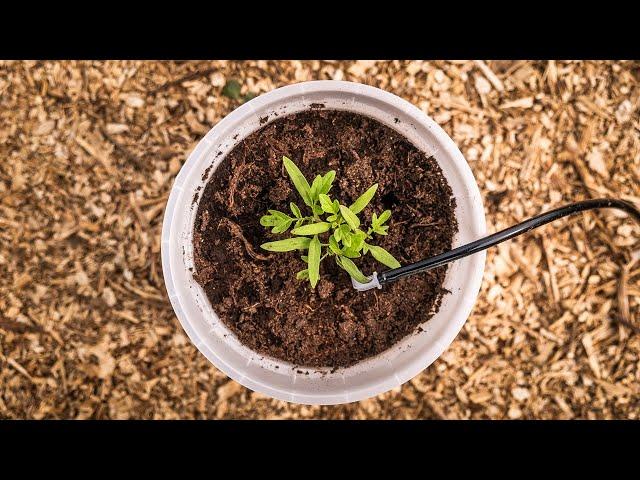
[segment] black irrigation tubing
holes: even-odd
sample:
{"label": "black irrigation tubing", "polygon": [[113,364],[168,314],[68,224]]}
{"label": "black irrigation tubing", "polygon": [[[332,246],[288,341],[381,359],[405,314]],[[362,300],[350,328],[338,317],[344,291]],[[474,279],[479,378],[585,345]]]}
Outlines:
{"label": "black irrigation tubing", "polygon": [[594,199],[573,203],[544,213],[516,225],[470,243],[427,259],[394,269],[383,272],[378,276],[379,284],[383,285],[411,275],[429,270],[484,250],[560,218],[588,210],[604,208],[611,208],[623,210],[640,223],[640,210],[629,202],[615,199]]}

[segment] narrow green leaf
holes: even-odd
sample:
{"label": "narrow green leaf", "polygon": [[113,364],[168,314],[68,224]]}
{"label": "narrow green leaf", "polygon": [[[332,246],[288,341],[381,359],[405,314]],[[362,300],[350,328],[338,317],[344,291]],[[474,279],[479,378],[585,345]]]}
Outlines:
{"label": "narrow green leaf", "polygon": [[361,283],[367,283],[369,280],[358,268],[351,260],[345,257],[336,257],[338,265],[342,268],[349,273],[350,276],[356,280]]}
{"label": "narrow green leaf", "polygon": [[335,215],[331,215],[325,219],[329,222],[335,222],[337,220],[338,216],[334,214]]}
{"label": "narrow green leaf", "polygon": [[324,222],[317,223],[306,225],[294,229],[290,232],[295,235],[314,235],[326,232],[330,229],[331,226],[330,223]]}
{"label": "narrow green leaf", "polygon": [[355,201],[349,208],[349,210],[356,214],[363,210],[371,200],[375,194],[378,187],[377,183],[372,186]]}
{"label": "narrow green leaf", "polygon": [[302,255],[301,258],[305,263],[308,263],[308,256],[306,255]]}
{"label": "narrow green leaf", "polygon": [[309,278],[312,288],[315,288],[319,280],[319,271],[321,251],[321,247],[319,239],[316,234],[310,242],[309,246],[308,255],[309,263],[308,261]]}
{"label": "narrow green leaf", "polygon": [[[341,233],[342,238],[342,242],[345,247],[351,247],[352,243],[352,236],[351,232],[347,230],[345,233],[344,229]],[[348,226],[345,225],[347,228],[348,230]]]}
{"label": "narrow green leaf", "polygon": [[336,232],[340,232],[340,239],[344,244],[345,242],[345,237],[350,246],[350,237],[351,239],[350,227],[346,224],[342,224]]}
{"label": "narrow green leaf", "polygon": [[300,271],[296,274],[296,278],[300,280],[307,280],[309,277],[309,270],[307,269],[305,269]]}
{"label": "narrow green leaf", "polygon": [[337,241],[341,241],[342,239],[342,233],[340,227],[333,232],[333,236]]}
{"label": "narrow green leaf", "polygon": [[356,215],[351,210],[344,206],[340,204],[340,212],[342,216],[349,226],[355,231],[360,225],[360,221]]}
{"label": "narrow green leaf", "polygon": [[268,242],[261,245],[261,248],[268,251],[279,252],[283,252],[295,250],[303,250],[308,248],[311,240],[306,237],[295,237],[282,240],[272,242]]}
{"label": "narrow green leaf", "polygon": [[271,231],[275,234],[282,233],[287,230],[290,226],[294,219],[288,218],[290,219],[283,220],[279,220]]}
{"label": "narrow green leaf", "polygon": [[317,175],[314,179],[312,183],[310,188],[310,192],[309,196],[312,203],[315,203],[318,199],[322,185],[323,179],[320,175]]}
{"label": "narrow green leaf", "polygon": [[391,268],[397,268],[401,266],[401,264],[387,251],[383,248],[378,246],[372,245],[368,245],[370,251],[374,258],[378,261]]}
{"label": "narrow green leaf", "polygon": [[260,223],[262,226],[269,227],[275,226],[276,222],[276,218],[272,215],[265,215],[260,218]]}
{"label": "narrow green leaf", "polygon": [[385,210],[378,218],[376,224],[376,226],[381,226],[389,219],[391,215],[391,211],[389,210]]}
{"label": "narrow green leaf", "polygon": [[352,258],[357,258],[361,257],[361,254],[357,251],[351,247],[350,247],[343,250],[343,254],[345,257]]}
{"label": "narrow green leaf", "polygon": [[330,190],[331,188],[336,175],[336,172],[333,170],[331,170],[325,174],[322,181],[322,185],[320,189],[319,193],[323,194],[327,194]]}
{"label": "narrow green leaf", "polygon": [[333,214],[338,213],[334,210],[334,206],[329,197],[325,194],[320,194],[319,197],[320,205],[323,211],[327,213],[331,213]]}
{"label": "narrow green leaf", "polygon": [[351,237],[352,241],[352,243],[351,247],[354,251],[359,252],[362,248],[364,246],[364,242],[367,234],[361,231],[358,231]]}
{"label": "narrow green leaf", "polygon": [[335,254],[339,255],[341,254],[341,250],[334,235],[329,236],[329,247]]}
{"label": "narrow green leaf", "polygon": [[308,182],[304,176],[295,164],[290,159],[286,157],[283,157],[283,161],[285,168],[298,192],[304,201],[306,205],[311,206],[312,204],[310,197],[310,187]]}
{"label": "narrow green leaf", "polygon": [[268,210],[269,213],[279,220],[284,220],[291,219],[291,217],[285,213],[275,210]]}
{"label": "narrow green leaf", "polygon": [[298,207],[295,203],[291,202],[290,204],[290,208],[292,212],[296,218],[302,218],[302,215],[299,208]]}
{"label": "narrow green leaf", "polygon": [[388,226],[383,226],[381,227],[377,227],[373,230],[376,234],[386,236],[387,234]]}
{"label": "narrow green leaf", "polygon": [[324,212],[321,206],[319,205],[314,205],[312,208],[313,213],[316,215],[322,215]]}

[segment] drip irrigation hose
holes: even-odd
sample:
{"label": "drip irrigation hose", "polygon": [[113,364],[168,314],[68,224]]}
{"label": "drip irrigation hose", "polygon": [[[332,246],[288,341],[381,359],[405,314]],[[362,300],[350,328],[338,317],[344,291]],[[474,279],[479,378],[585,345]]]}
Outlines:
{"label": "drip irrigation hose", "polygon": [[503,242],[560,218],[588,210],[604,208],[611,208],[623,210],[640,223],[640,210],[630,203],[622,200],[612,199],[594,199],[573,203],[544,213],[516,225],[470,243],[427,259],[394,269],[383,272],[378,275],[379,285],[383,285],[411,275],[432,269],[473,254]]}

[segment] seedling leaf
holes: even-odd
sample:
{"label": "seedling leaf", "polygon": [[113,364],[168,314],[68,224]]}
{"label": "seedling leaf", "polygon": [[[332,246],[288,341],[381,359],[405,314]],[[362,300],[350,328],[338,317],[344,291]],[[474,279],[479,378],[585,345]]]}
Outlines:
{"label": "seedling leaf", "polygon": [[314,203],[318,200],[318,196],[322,187],[323,180],[323,176],[317,175],[314,179],[310,188],[310,200]]}
{"label": "seedling leaf", "polygon": [[312,288],[315,288],[319,280],[319,271],[321,251],[321,247],[320,242],[316,234],[310,242],[308,253],[308,266],[309,278]]}
{"label": "seedling leaf", "polygon": [[334,235],[331,235],[329,239],[329,247],[331,251],[337,255],[341,255],[343,253],[342,252],[336,240]]}
{"label": "seedling leaf", "polygon": [[347,236],[350,240],[350,229],[349,225],[345,224],[343,224],[336,230],[340,232],[340,234],[341,238],[344,244],[344,240]]}
{"label": "seedling leaf", "polygon": [[308,248],[310,243],[311,239],[304,237],[295,237],[286,239],[272,242],[268,242],[261,245],[261,248],[268,251],[277,252],[283,252],[295,250],[303,250]]}
{"label": "seedling leaf", "polygon": [[299,208],[298,207],[295,203],[291,202],[290,204],[290,208],[292,212],[296,218],[302,218],[302,215]]}
{"label": "seedling leaf", "polygon": [[310,187],[308,182],[304,176],[298,168],[287,156],[283,157],[283,161],[285,168],[298,192],[304,201],[306,205],[311,206],[312,204],[310,193]]}
{"label": "seedling leaf", "polygon": [[391,215],[391,211],[389,210],[385,210],[377,219],[377,221],[373,223],[375,227],[379,227],[383,225],[390,217]]}
{"label": "seedling leaf", "polygon": [[271,227],[275,225],[276,223],[276,218],[272,215],[265,215],[260,218],[260,224],[263,226],[267,227]]}
{"label": "seedling leaf", "polygon": [[349,229],[348,225],[343,225],[340,229],[341,233],[342,243],[347,247],[351,247],[352,243],[352,235]]}
{"label": "seedling leaf", "polygon": [[390,253],[383,248],[378,246],[372,245],[368,245],[369,250],[373,256],[376,260],[391,268],[399,268],[401,265]]}
{"label": "seedling leaf", "polygon": [[356,214],[363,210],[368,204],[371,200],[375,194],[378,187],[377,183],[372,186],[355,201],[348,209],[355,214]]}
{"label": "seedling leaf", "polygon": [[278,221],[272,230],[272,233],[278,234],[283,232],[287,230],[293,221],[294,219],[289,218],[287,219],[283,219]]}
{"label": "seedling leaf", "polygon": [[330,199],[326,194],[321,193],[319,196],[320,205],[321,205],[323,212],[334,214],[337,213],[335,209],[333,204]]}
{"label": "seedling leaf", "polygon": [[334,170],[331,170],[325,174],[322,181],[322,186],[320,190],[321,195],[322,194],[327,194],[330,190],[334,181],[336,173]]}
{"label": "seedling leaf", "polygon": [[361,257],[361,254],[352,247],[350,247],[343,250],[343,254],[345,257],[352,258],[357,258]]}
{"label": "seedling leaf", "polygon": [[347,223],[351,228],[351,229],[355,230],[360,226],[360,221],[356,215],[348,208],[343,205],[340,205],[340,212],[342,216]]}
{"label": "seedling leaf", "polygon": [[326,232],[330,229],[331,225],[332,224],[325,222],[316,223],[307,225],[305,225],[294,229],[290,232],[295,235],[314,235]]}
{"label": "seedling leaf", "polygon": [[367,283],[369,280],[358,268],[353,262],[353,261],[345,257],[336,257],[338,265],[342,268],[349,273],[350,276],[356,280],[361,283]]}
{"label": "seedling leaf", "polygon": [[290,219],[291,217],[288,215],[282,212],[275,210],[268,210],[269,213],[277,219],[282,220]]}
{"label": "seedling leaf", "polygon": [[352,235],[351,240],[351,247],[354,251],[359,252],[362,248],[367,234],[361,231],[359,231]]}

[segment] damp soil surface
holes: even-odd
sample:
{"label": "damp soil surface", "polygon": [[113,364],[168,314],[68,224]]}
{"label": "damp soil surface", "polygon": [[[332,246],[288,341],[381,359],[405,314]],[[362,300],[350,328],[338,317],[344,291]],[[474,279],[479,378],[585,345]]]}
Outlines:
{"label": "damp soil surface", "polygon": [[[261,243],[286,238],[287,234],[273,234],[258,222],[269,208],[289,212],[289,201],[304,206],[283,168],[282,157],[287,156],[296,163],[308,179],[334,168],[337,177],[329,195],[348,205],[375,182],[380,183],[375,197],[359,216],[365,225],[369,224],[372,213],[392,209],[388,236],[376,236],[377,244],[388,250],[404,265],[450,249],[457,226],[454,214],[455,200],[438,164],[396,131],[368,117],[348,112],[314,109],[274,120],[244,139],[224,158],[200,196],[194,231],[195,278],[204,289],[215,311],[243,344],[256,351],[300,366],[315,367],[346,367],[384,351],[415,331],[436,312],[446,291],[442,288],[446,266],[386,285],[383,289],[359,293],[353,289],[349,276],[328,256],[320,265],[321,280],[314,291],[307,281],[296,280],[296,273],[306,267],[298,252],[272,253],[259,249]],[[368,255],[354,260],[365,274],[387,269]]]}

